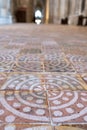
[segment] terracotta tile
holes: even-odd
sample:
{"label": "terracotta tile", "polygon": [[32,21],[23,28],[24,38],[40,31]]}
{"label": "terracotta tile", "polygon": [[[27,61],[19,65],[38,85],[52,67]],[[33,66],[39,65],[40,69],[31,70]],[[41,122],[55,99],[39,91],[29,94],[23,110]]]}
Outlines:
{"label": "terracotta tile", "polygon": [[81,75],[76,74],[72,74],[68,73],[64,74],[65,73],[57,73],[59,74],[55,73],[50,73],[52,74],[46,74],[45,77],[45,82],[47,90],[51,90],[53,91],[57,90],[55,91],[68,90],[75,90],[73,91],[77,90],[81,90],[82,91],[83,90],[87,90],[87,84],[85,84],[85,83],[80,76]]}
{"label": "terracotta tile", "polygon": [[26,61],[22,62],[19,61],[18,63],[14,64],[14,65],[10,71],[13,72],[43,72],[43,63],[39,62],[35,62],[34,60],[34,62],[30,61]]}
{"label": "terracotta tile", "polygon": [[46,98],[46,92],[44,92],[44,95],[41,95],[38,91],[37,93],[33,92],[25,91],[3,91],[1,92],[0,93],[0,122],[3,123],[19,123],[23,124],[21,123],[36,124],[48,124],[50,123],[49,116],[48,106]]}
{"label": "terracotta tile", "polygon": [[86,130],[87,128],[86,126],[86,129],[83,129],[78,126],[75,127],[71,126],[73,127],[67,126],[59,126],[55,127],[55,130]]}
{"label": "terracotta tile", "polygon": [[86,91],[82,92],[75,91],[71,92],[73,91],[48,91],[49,102],[50,106],[50,110],[52,122],[53,124],[57,125],[61,123],[64,124],[87,124],[87,93]]}
{"label": "terracotta tile", "polygon": [[[46,90],[44,77],[43,74],[39,73],[11,73],[8,78],[6,82],[5,82],[3,86],[1,86],[1,90],[22,90],[37,91],[42,91],[42,93]],[[4,79],[1,79],[2,85],[4,81],[2,80]],[[2,74],[1,76],[3,76]]]}
{"label": "terracotta tile", "polygon": [[35,126],[37,125],[33,126],[35,125],[23,124],[7,124],[3,125],[0,125],[1,130],[54,130],[53,127],[49,126],[39,125]]}

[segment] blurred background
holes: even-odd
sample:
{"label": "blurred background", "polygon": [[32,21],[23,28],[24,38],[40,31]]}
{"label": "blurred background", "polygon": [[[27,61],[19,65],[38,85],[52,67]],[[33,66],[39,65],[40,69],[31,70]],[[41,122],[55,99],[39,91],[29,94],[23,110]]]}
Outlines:
{"label": "blurred background", "polygon": [[87,0],[0,0],[0,22],[1,26],[3,24],[22,23],[28,23],[45,24],[50,24],[48,23],[57,24],[74,25],[87,26]]}

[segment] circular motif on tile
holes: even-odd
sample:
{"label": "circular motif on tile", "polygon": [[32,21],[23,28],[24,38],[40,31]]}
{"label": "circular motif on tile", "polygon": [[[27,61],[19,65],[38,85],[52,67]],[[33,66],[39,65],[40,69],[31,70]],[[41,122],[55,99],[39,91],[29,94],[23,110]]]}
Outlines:
{"label": "circular motif on tile", "polygon": [[[51,78],[49,75],[45,76],[46,80],[46,88],[49,90],[60,90],[58,91],[65,90],[70,90],[68,89],[73,90],[81,90],[85,88],[84,84],[80,79],[78,75],[71,74],[73,75],[68,74],[62,75],[64,74],[56,75],[53,74]],[[68,94],[70,96],[73,94]]]}
{"label": "circular motif on tile", "polygon": [[4,110],[0,109],[0,115],[3,115],[4,114]]}
{"label": "circular motif on tile", "polygon": [[38,104],[40,104],[44,103],[44,101],[40,99],[36,100],[37,105]]}
{"label": "circular motif on tile", "polygon": [[66,108],[67,113],[74,113],[74,110],[71,108]]}
{"label": "circular motif on tile", "polygon": [[[5,108],[6,109],[12,113],[14,114],[12,115],[19,117],[23,119],[34,121],[50,122],[49,121],[49,120],[46,114],[49,112],[46,112],[47,105],[46,102],[46,94],[44,90],[45,85],[40,83],[40,78],[39,80],[38,76],[31,75],[27,74],[21,75],[23,74],[14,74],[13,76],[9,77],[8,81],[6,83],[3,87],[4,89],[7,88],[9,89],[9,85],[15,84],[14,83],[15,81],[19,81],[20,82],[16,82],[15,87],[14,87],[16,91],[12,91],[12,89],[3,93],[2,95],[3,95],[1,99],[0,97],[0,101],[1,103]],[[5,120],[9,122],[14,121],[14,119],[11,115],[11,118],[8,117],[7,116]],[[24,86],[28,86],[25,88],[24,90]],[[13,120],[10,120],[11,119]]]}
{"label": "circular motif on tile", "polygon": [[23,112],[30,112],[31,110],[31,108],[29,107],[25,107],[24,109],[23,107]]}
{"label": "circular motif on tile", "polygon": [[87,116],[84,116],[84,121],[86,121],[87,123]]}
{"label": "circular motif on tile", "polygon": [[39,72],[43,71],[43,69],[40,62],[35,62],[26,61],[22,62],[18,62],[17,65],[18,69],[19,68],[21,72],[31,72],[29,71],[34,72]]}
{"label": "circular motif on tile", "polygon": [[70,66],[70,63],[66,61],[66,60],[62,58],[58,58],[57,60],[51,60],[47,61],[49,60],[45,61],[45,67],[46,71],[48,71],[52,72],[50,71],[55,72],[65,72],[66,71],[71,72],[75,72],[72,66],[71,64]]}
{"label": "circular motif on tile", "polygon": [[85,106],[83,104],[79,103],[77,105],[78,108],[83,108]]}
{"label": "circular motif on tile", "polygon": [[13,107],[18,108],[16,107],[21,107],[21,103],[13,103]]}
{"label": "circular motif on tile", "polygon": [[5,116],[5,120],[7,123],[11,123],[15,121],[15,116],[11,115],[6,117]]}
{"label": "circular motif on tile", "polygon": [[61,104],[61,102],[57,100],[55,100],[54,99],[53,104],[57,105]]}
{"label": "circular motif on tile", "polygon": [[4,129],[5,130],[16,130],[16,126],[14,125],[6,125]]}
{"label": "circular motif on tile", "polygon": [[53,115],[54,113],[54,116],[58,117],[56,116],[62,116],[64,114],[60,111],[54,111]]}
{"label": "circular motif on tile", "polygon": [[15,57],[13,55],[9,54],[0,54],[0,62],[4,67],[4,65],[7,66],[11,65],[15,59]]}
{"label": "circular motif on tile", "polygon": [[36,110],[36,114],[39,115],[44,115],[45,114],[45,110],[41,109],[37,109],[39,110]]}
{"label": "circular motif on tile", "polygon": [[[69,121],[75,122],[75,120],[79,120],[78,119],[83,117],[87,112],[87,108],[86,105],[83,105],[86,104],[84,100],[83,104],[82,101],[81,103],[78,103],[78,101],[81,101],[81,97],[81,93],[77,91],[74,91],[70,93],[69,91],[65,91],[61,92],[62,91],[58,92],[60,91],[51,91],[49,96],[50,108],[52,115],[55,115],[51,118],[53,118],[53,122],[56,123],[63,122],[61,123],[65,122],[67,123]],[[65,101],[66,100],[62,100],[63,98],[65,99],[69,99]],[[60,104],[57,102],[61,102]],[[85,116],[85,120],[86,122],[86,118]],[[64,113],[61,113],[62,111]],[[61,112],[59,112],[60,110]],[[57,113],[58,112],[60,113]]]}

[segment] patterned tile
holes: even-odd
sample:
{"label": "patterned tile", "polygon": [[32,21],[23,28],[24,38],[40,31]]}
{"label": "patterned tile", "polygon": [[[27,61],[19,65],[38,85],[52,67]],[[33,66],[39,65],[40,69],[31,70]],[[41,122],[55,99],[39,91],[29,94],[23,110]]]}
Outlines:
{"label": "patterned tile", "polygon": [[11,67],[13,68],[9,70],[12,72],[43,72],[43,63],[39,62],[34,62],[36,61],[32,62],[34,61],[26,61],[22,62],[20,61],[17,63],[13,65],[15,66]]}
{"label": "patterned tile", "polygon": [[[1,90],[26,90],[34,92],[36,92],[40,91],[40,94],[44,95],[44,91],[46,90],[45,85],[45,83],[44,76],[41,74],[29,73],[31,74],[23,73],[13,73],[9,75],[8,79],[1,88]],[[1,79],[2,77],[1,82],[3,83],[4,82],[3,79],[4,81],[3,76],[2,74],[1,77],[2,75]]]}
{"label": "patterned tile", "polygon": [[28,54],[26,55],[20,55],[18,60],[22,62],[33,61],[39,62],[43,60],[43,56],[39,54]]}
{"label": "patterned tile", "polygon": [[38,126],[34,125],[36,126],[32,125],[34,126],[27,124],[4,124],[6,125],[1,124],[0,126],[1,130],[54,130],[53,127],[49,126],[44,126],[36,125]]}
{"label": "patterned tile", "polygon": [[77,72],[82,73],[86,73],[87,71],[87,56],[77,55],[67,55],[67,56],[75,68]]}
{"label": "patterned tile", "polygon": [[38,91],[38,94],[34,92],[24,91],[3,91],[1,92],[0,93],[0,122],[3,123],[19,123],[23,124],[21,123],[36,124],[47,124],[45,123],[49,124],[50,120],[49,121],[49,116],[48,105],[46,99],[46,92],[44,92],[44,96],[40,95],[41,92]]}
{"label": "patterned tile", "polygon": [[82,90],[80,91],[84,90],[87,90],[87,86],[80,76],[80,75],[75,74],[71,74],[67,73],[67,74],[60,73],[56,74],[58,73],[54,74],[53,73],[51,74],[46,74],[45,77],[45,82],[47,90],[49,90],[56,91],[54,90],[58,91],[65,90],[71,90],[73,91],[78,90]]}
{"label": "patterned tile", "polygon": [[57,125],[61,123],[64,124],[87,124],[87,93],[86,91],[82,92],[74,91],[48,91],[49,102],[50,106],[50,110],[52,122],[53,124]]}
{"label": "patterned tile", "polygon": [[48,60],[44,62],[45,70],[45,71],[50,72],[75,72],[75,69],[73,67],[67,60],[63,59],[58,59],[56,60]]}

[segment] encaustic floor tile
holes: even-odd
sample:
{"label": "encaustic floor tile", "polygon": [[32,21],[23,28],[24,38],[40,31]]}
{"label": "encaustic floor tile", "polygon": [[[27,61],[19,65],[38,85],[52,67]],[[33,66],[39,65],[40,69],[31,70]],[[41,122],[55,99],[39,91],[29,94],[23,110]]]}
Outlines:
{"label": "encaustic floor tile", "polygon": [[53,124],[57,125],[61,123],[64,124],[80,124],[82,123],[87,124],[87,93],[86,91],[82,92],[74,91],[48,91],[48,98],[50,99],[48,99],[50,107],[50,109],[52,124]]}
{"label": "encaustic floor tile", "polygon": [[14,64],[14,66],[12,67],[13,68],[9,70],[12,72],[43,72],[43,64],[40,62],[33,62],[27,61],[21,62],[19,61],[18,63]]}
{"label": "encaustic floor tile", "polygon": [[74,68],[67,60],[63,59],[58,59],[56,60],[47,60],[44,62],[45,70],[45,71],[50,72],[75,72],[75,69]]}
{"label": "encaustic floor tile", "polygon": [[55,130],[87,130],[87,125],[80,125],[82,126],[78,125],[76,126],[57,126],[56,125]]}
{"label": "encaustic floor tile", "polygon": [[49,126],[45,125],[47,126],[41,125],[39,125],[35,126],[37,125],[33,126],[35,125],[22,124],[6,124],[4,125],[0,125],[1,130],[54,130],[54,127],[50,126]]}
{"label": "encaustic floor tile", "polygon": [[49,116],[48,105],[46,97],[46,93],[45,91],[43,95],[39,93],[39,94],[33,92],[25,91],[2,91],[4,92],[0,92],[0,123],[19,123],[23,124],[21,123],[34,124],[48,124],[50,123]]}
{"label": "encaustic floor tile", "polygon": [[21,56],[17,59],[22,62],[24,61],[25,62],[30,61],[34,61],[38,62],[42,61],[43,57],[41,54],[29,54],[23,55],[24,54],[20,55]]}
{"label": "encaustic floor tile", "polygon": [[[38,92],[38,91],[42,93],[46,90],[44,77],[43,74],[39,73],[38,74],[34,73],[11,73],[8,78],[6,82],[3,80],[5,79],[1,79],[2,84],[0,89],[3,90],[25,90]],[[1,75],[2,77],[0,78],[3,78],[3,75]],[[3,84],[4,81],[6,83]]]}
{"label": "encaustic floor tile", "polygon": [[56,74],[58,73],[54,74],[53,73],[45,75],[45,82],[47,90],[51,90],[53,91],[57,90],[55,91],[68,90],[74,90],[72,91],[77,90],[87,90],[87,86],[85,82],[84,82],[80,76],[81,75],[76,74],[72,74],[66,73],[67,74],[60,73]]}
{"label": "encaustic floor tile", "polygon": [[82,73],[83,73],[87,72],[87,56],[77,55],[67,55],[67,56],[75,68],[77,72]]}

